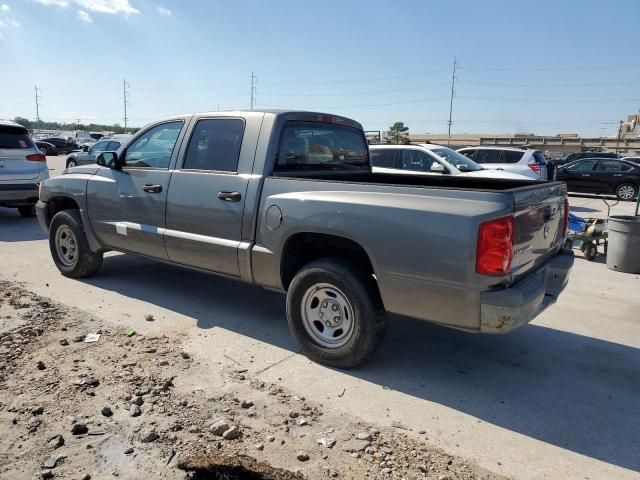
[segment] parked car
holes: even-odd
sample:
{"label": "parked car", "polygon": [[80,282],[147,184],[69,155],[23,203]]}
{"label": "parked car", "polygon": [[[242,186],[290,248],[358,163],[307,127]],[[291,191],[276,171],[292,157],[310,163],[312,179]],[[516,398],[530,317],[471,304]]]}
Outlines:
{"label": "parked car", "polygon": [[121,146],[123,142],[110,140],[100,140],[86,150],[74,151],[68,157],[66,161],[66,168],[72,168],[81,165],[95,163],[98,155],[104,151],[117,151]]}
{"label": "parked car", "polygon": [[408,145],[373,145],[369,147],[373,173],[417,174],[422,175],[458,175],[482,178],[495,178],[528,180],[530,178],[519,174],[496,170],[491,170],[484,168],[465,156],[447,147],[433,144],[412,144]]}
{"label": "parked car", "polygon": [[608,158],[589,158],[576,161],[558,168],[556,179],[566,182],[568,191],[584,193],[614,194],[621,200],[633,200],[638,194],[638,187],[640,183],[640,165],[624,160]]}
{"label": "parked car", "polygon": [[577,152],[571,153],[563,157],[558,164],[566,164],[578,160],[586,158],[609,158],[618,159],[619,155],[613,152],[606,152],[588,151],[583,152]]}
{"label": "parked car", "polygon": [[35,216],[34,206],[38,199],[38,193],[39,183],[45,180],[49,177],[46,161],[46,157],[36,146],[26,128],[14,122],[8,121],[0,121],[0,207],[17,208],[23,217]]}
{"label": "parked car", "polygon": [[630,157],[624,157],[620,159],[622,160],[640,164],[640,156],[628,156]]}
{"label": "parked car", "polygon": [[546,165],[547,161],[543,153],[537,150],[511,147],[471,147],[459,149],[458,152],[466,156],[486,168],[496,170],[500,170],[523,175],[536,180],[544,180],[548,179]]}
{"label": "parked car", "polygon": [[35,144],[41,152],[45,155],[56,156],[58,155],[58,151],[56,147],[52,144],[48,142],[37,140],[33,140]]}
{"label": "parked car", "polygon": [[101,152],[96,164],[72,168],[44,183],[37,209],[40,224],[49,234],[52,259],[63,276],[78,278],[97,273],[107,250],[128,252],[249,282],[287,294],[287,319],[293,335],[309,358],[337,367],[354,367],[371,355],[385,336],[388,311],[472,332],[504,333],[527,323],[557,298],[566,285],[573,260],[573,252],[563,249],[568,208],[565,183],[450,176],[372,174],[364,131],[359,123],[343,117],[312,112],[254,111],[200,113],[167,118],[144,127],[117,152]]}
{"label": "parked car", "polygon": [[40,139],[38,140],[49,143],[55,146],[59,153],[67,154],[78,148],[76,142],[70,136],[69,138],[63,137],[57,137],[49,137]]}

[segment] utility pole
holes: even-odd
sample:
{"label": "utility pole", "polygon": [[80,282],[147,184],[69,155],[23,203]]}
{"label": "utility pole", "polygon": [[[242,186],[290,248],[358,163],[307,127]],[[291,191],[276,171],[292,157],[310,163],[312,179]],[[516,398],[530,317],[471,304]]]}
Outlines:
{"label": "utility pole", "polygon": [[453,106],[454,90],[456,78],[457,61],[457,57],[454,57],[453,69],[452,74],[451,92],[450,101],[450,108],[448,124],[448,138],[447,145],[450,145],[451,130],[452,122],[452,110]]}
{"label": "utility pole", "polygon": [[621,137],[621,130],[623,125],[623,121],[621,120],[620,119],[618,131],[617,138],[615,153],[618,154],[619,150],[619,145]]}
{"label": "utility pole", "polygon": [[127,79],[123,79],[123,93],[124,115],[124,127],[126,131],[128,121],[127,112],[127,106],[129,102],[129,94],[128,89],[131,85],[125,80]]}
{"label": "utility pole", "polygon": [[253,110],[254,108],[255,100],[256,88],[255,83],[257,83],[257,77],[255,76],[253,70],[251,73],[251,100],[250,105],[251,105],[250,109]]}
{"label": "utility pole", "polygon": [[38,128],[40,128],[40,124],[41,122],[39,114],[40,100],[40,96],[39,94],[40,90],[37,86],[34,86],[35,92],[35,97],[36,113],[36,117]]}

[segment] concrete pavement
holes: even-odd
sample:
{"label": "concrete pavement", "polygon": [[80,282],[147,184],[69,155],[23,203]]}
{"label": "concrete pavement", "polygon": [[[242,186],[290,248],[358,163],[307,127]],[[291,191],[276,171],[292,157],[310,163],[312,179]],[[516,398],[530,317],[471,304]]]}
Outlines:
{"label": "concrete pavement", "polygon": [[[520,479],[640,479],[640,276],[608,271],[601,256],[594,263],[584,260],[579,250],[569,286],[556,305],[520,331],[504,336],[482,336],[463,333],[404,318],[391,318],[389,333],[379,352],[364,367],[343,372],[314,364],[299,354],[286,326],[283,296],[251,286],[126,255],[110,253],[97,277],[81,281],[60,277],[49,256],[47,241],[34,219],[22,219],[15,211],[0,209],[0,278],[22,281],[34,292],[97,314],[115,324],[149,334],[169,330],[184,332],[190,340],[190,352],[217,369],[222,365],[241,365],[266,380],[285,379],[288,388],[339,413],[351,414],[376,424],[404,426],[433,445],[475,461],[493,471]],[[571,197],[571,206],[602,212],[600,199]],[[615,207],[614,213],[625,213],[631,202]],[[157,322],[144,322],[144,314],[152,313]],[[577,214],[590,217],[595,212],[583,210]],[[202,388],[208,388],[207,378],[202,378]]]}

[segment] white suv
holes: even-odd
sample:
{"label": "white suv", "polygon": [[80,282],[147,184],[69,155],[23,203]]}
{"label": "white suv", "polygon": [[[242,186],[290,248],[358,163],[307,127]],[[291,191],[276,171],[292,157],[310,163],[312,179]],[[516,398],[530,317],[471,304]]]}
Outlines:
{"label": "white suv", "polygon": [[456,175],[483,178],[492,178],[528,180],[528,177],[512,173],[486,169],[459,153],[445,146],[431,144],[385,145],[370,145],[369,149],[373,173],[411,174],[422,175]]}
{"label": "white suv", "polygon": [[39,183],[49,178],[45,155],[37,148],[27,130],[22,126],[14,122],[6,121],[0,121],[0,206],[17,208],[23,217],[35,216],[34,206],[38,199]]}
{"label": "white suv", "polygon": [[459,148],[458,152],[464,155],[486,168],[520,174],[538,180],[547,180],[546,158],[542,152],[531,149],[508,147],[480,147]]}

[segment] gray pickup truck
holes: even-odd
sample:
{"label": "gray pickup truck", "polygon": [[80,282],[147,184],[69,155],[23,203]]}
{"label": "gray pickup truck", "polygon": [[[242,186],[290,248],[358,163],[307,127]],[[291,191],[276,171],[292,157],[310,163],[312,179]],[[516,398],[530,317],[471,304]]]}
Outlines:
{"label": "gray pickup truck", "polygon": [[367,144],[361,125],[344,117],[310,112],[254,111],[203,113],[173,117],[148,125],[117,152],[101,152],[96,165],[72,168],[43,183],[36,211],[42,227],[48,232],[53,260],[63,275],[78,278],[96,274],[107,250],[131,253],[256,284],[287,294],[286,313],[291,332],[309,358],[337,367],[354,367],[371,355],[382,341],[387,325],[387,313],[403,315],[473,332],[503,333],[527,323],[557,298],[565,286],[574,260],[571,253],[562,249],[568,211],[565,184],[558,182],[431,176],[372,174]]}

